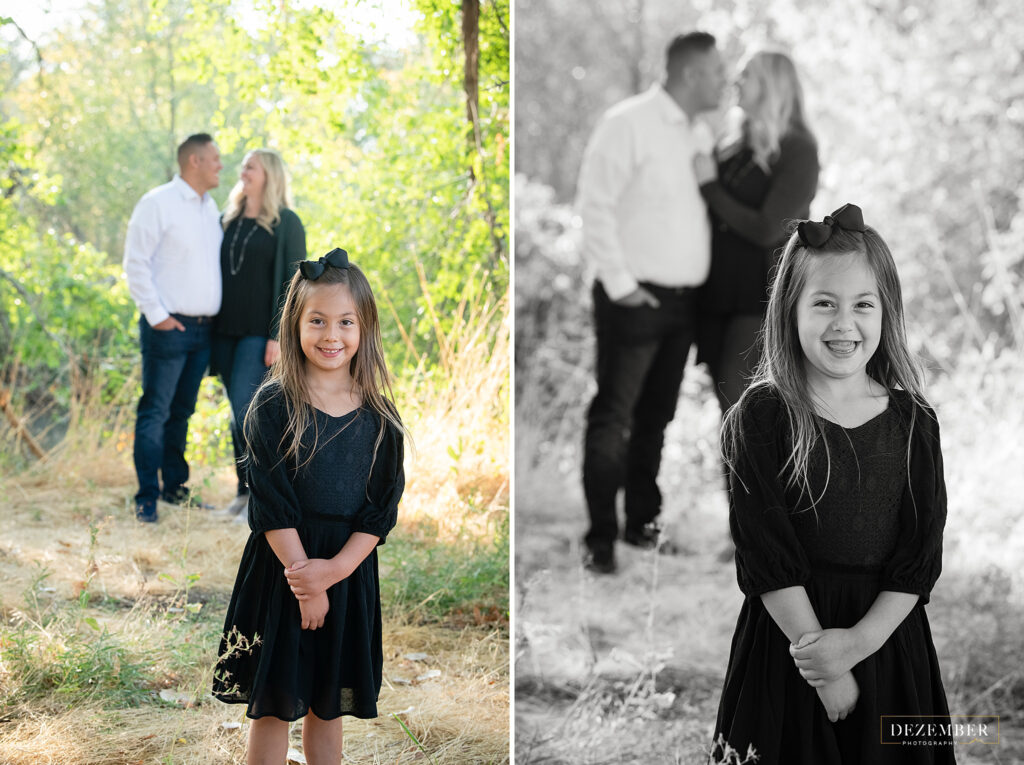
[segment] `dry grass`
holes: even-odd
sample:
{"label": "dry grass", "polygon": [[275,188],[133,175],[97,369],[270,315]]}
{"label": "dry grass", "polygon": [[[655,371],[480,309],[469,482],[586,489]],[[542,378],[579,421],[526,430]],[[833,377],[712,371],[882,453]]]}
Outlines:
{"label": "dry grass", "polygon": [[[41,463],[19,475],[0,476],[0,697],[11,701],[0,713],[0,763],[234,763],[244,759],[245,707],[221,704],[208,696],[220,625],[248,529],[206,513],[160,505],[160,524],[137,524],[130,509],[135,480],[131,462],[131,411],[96,404],[97,398],[86,391],[73,405],[68,438]],[[397,528],[381,553],[382,577],[415,577],[419,572],[395,569],[409,544],[452,545],[453,556],[479,545],[500,545],[508,528],[508,301],[485,305],[481,295],[445,339],[449,357],[431,379],[424,370],[400,381],[396,393],[418,447],[407,463],[408,485]],[[385,621],[385,678],[375,721],[346,720],[346,763],[507,763],[509,759],[508,621],[506,603],[499,619],[436,615],[426,621],[391,611]],[[110,660],[103,670],[139,683],[129,707],[116,693],[79,687],[69,694],[55,690],[63,678],[42,676],[76,649],[84,654],[81,665]],[[192,481],[208,502],[223,505],[234,495],[233,469],[194,465]],[[158,700],[160,689],[180,694],[181,704]],[[299,724],[292,726],[292,746],[301,748]],[[440,676],[418,679],[430,670],[440,670]],[[420,653],[427,659],[409,660],[406,655]],[[36,675],[26,677],[25,661]]]}
{"label": "dry grass", "polygon": [[[686,554],[662,556],[621,545],[617,549],[619,572],[615,577],[596,577],[581,566],[586,511],[579,482],[578,447],[564,447],[568,472],[556,465],[528,463],[528,455],[540,452],[541,433],[517,423],[517,466],[516,493],[516,741],[517,763],[692,763],[706,760],[717,699],[740,598],[730,566],[717,560],[726,540],[724,494],[714,479],[716,467],[697,446],[673,451],[664,468],[666,531]],[[680,443],[693,438],[694,429],[683,425],[702,420],[699,380],[694,379],[680,403],[680,417],[671,427],[666,441]]]}
{"label": "dry grass", "polygon": [[[465,296],[454,312],[454,326],[445,333],[437,323],[427,284],[421,270],[421,283],[440,342],[444,379],[432,379],[421,360],[416,372],[404,383],[405,416],[414,422],[415,455],[409,475],[408,496],[402,507],[409,520],[430,519],[441,539],[485,538],[494,536],[496,527],[507,514],[509,495],[509,353],[510,319],[507,295],[494,302],[482,286]],[[468,505],[465,512],[452,512],[453,508]]]}

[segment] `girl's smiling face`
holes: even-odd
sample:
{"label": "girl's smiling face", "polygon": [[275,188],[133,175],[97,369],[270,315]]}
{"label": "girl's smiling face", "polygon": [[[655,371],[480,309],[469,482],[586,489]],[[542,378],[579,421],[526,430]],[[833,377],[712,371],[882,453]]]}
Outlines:
{"label": "girl's smiling face", "polygon": [[796,306],[796,317],[799,340],[803,352],[808,381],[813,386],[817,381],[836,380],[859,381],[866,376],[866,366],[878,347],[882,329],[882,305],[877,281],[864,254],[854,253],[813,257],[808,265],[807,277]]}
{"label": "girl's smiling face", "polygon": [[360,332],[357,307],[349,287],[343,283],[311,287],[310,292],[302,311],[299,328],[301,349],[307,360],[307,370],[312,372],[314,368],[323,372],[350,371],[350,363],[359,348]]}

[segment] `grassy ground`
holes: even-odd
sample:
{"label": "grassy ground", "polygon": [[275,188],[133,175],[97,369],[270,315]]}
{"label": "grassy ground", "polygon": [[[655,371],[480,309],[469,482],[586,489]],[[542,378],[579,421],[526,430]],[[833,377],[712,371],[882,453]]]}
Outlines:
{"label": "grassy ground", "polygon": [[[0,763],[229,763],[244,759],[245,707],[224,705],[207,695],[222,621],[247,528],[201,512],[161,506],[161,522],[155,526],[137,524],[128,509],[132,475],[115,464],[103,479],[46,471],[28,479],[4,482],[4,512],[0,518],[0,698]],[[408,600],[417,590],[406,581],[417,568],[431,594],[463,604],[466,596],[457,589],[461,554],[448,547],[454,565],[430,568],[423,553],[424,534],[437,532],[421,520],[397,531],[380,553],[387,614],[385,629],[385,680],[376,721],[346,721],[346,761],[371,763],[412,762],[428,758],[436,763],[503,762],[508,758],[508,632],[498,578],[486,592],[482,583],[460,610],[449,607],[445,615]],[[230,474],[209,475],[207,497],[222,502],[230,498]],[[299,725],[293,726],[293,746],[300,751]]]}
{"label": "grassy ground", "polygon": [[[660,480],[666,501],[662,519],[681,554],[669,557],[618,545],[619,573],[613,577],[594,576],[580,566],[586,511],[579,482],[578,440],[554,439],[549,435],[570,430],[573,418],[582,418],[581,404],[562,411],[563,423],[530,416],[528,407],[519,409],[516,436],[516,613],[515,660],[516,762],[520,764],[706,763],[731,638],[741,601],[727,544],[727,504],[719,477],[714,441],[718,416],[698,371],[692,370],[670,431]],[[1024,763],[1024,644],[1024,593],[1020,579],[1022,514],[1014,465],[1023,456],[1019,415],[988,407],[982,395],[956,407],[961,392],[949,381],[935,390],[941,401],[950,507],[944,570],[928,608],[952,713],[1002,715],[1002,743],[997,747],[974,745],[957,753],[960,763]],[[1013,401],[1008,378],[997,378],[992,398]],[[1001,448],[987,452],[975,437],[984,432]],[[581,402],[588,398],[585,385],[577,389]]]}

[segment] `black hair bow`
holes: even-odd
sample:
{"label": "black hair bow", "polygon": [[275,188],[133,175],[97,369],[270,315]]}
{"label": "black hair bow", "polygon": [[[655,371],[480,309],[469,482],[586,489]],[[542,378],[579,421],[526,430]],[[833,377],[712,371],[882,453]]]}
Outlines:
{"label": "black hair bow", "polygon": [[801,242],[808,247],[818,248],[824,245],[832,235],[833,228],[862,233],[866,230],[861,209],[856,205],[847,203],[825,217],[821,223],[808,220],[798,223],[797,233]]}
{"label": "black hair bow", "polygon": [[347,268],[349,264],[347,251],[340,248],[336,248],[316,261],[307,260],[300,263],[299,266],[302,276],[309,280],[316,280],[323,274],[327,266],[331,266],[337,268]]}

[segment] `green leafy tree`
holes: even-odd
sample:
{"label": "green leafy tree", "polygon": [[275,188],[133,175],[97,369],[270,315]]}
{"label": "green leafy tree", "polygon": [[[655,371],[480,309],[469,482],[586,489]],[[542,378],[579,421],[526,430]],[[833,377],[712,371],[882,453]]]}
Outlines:
{"label": "green leafy tree", "polygon": [[[29,47],[11,19],[1,20],[3,78],[8,84],[0,108],[14,122],[7,135],[8,193],[19,223],[5,228],[4,268],[11,278],[2,294],[0,332],[23,363],[57,369],[63,357],[129,365],[135,361],[133,309],[119,275],[125,229],[133,206],[145,191],[168,180],[175,170],[174,148],[187,133],[213,132],[226,162],[215,198],[224,201],[244,151],[263,145],[279,149],[290,167],[297,212],[305,222],[312,256],[341,245],[367,270],[396,321],[384,322],[391,357],[431,365],[438,359],[437,330],[453,325],[463,296],[481,291],[503,296],[508,286],[508,218],[509,12],[507,0],[472,4],[478,22],[466,38],[461,4],[422,3],[416,41],[403,50],[363,38],[339,9],[258,0],[245,15],[234,0],[92,0],[83,8],[80,23],[56,29],[43,44]],[[38,331],[23,320],[15,280],[27,294],[37,294]],[[467,112],[466,76],[477,74],[476,108]],[[31,332],[43,333],[46,343],[30,341]]]}

